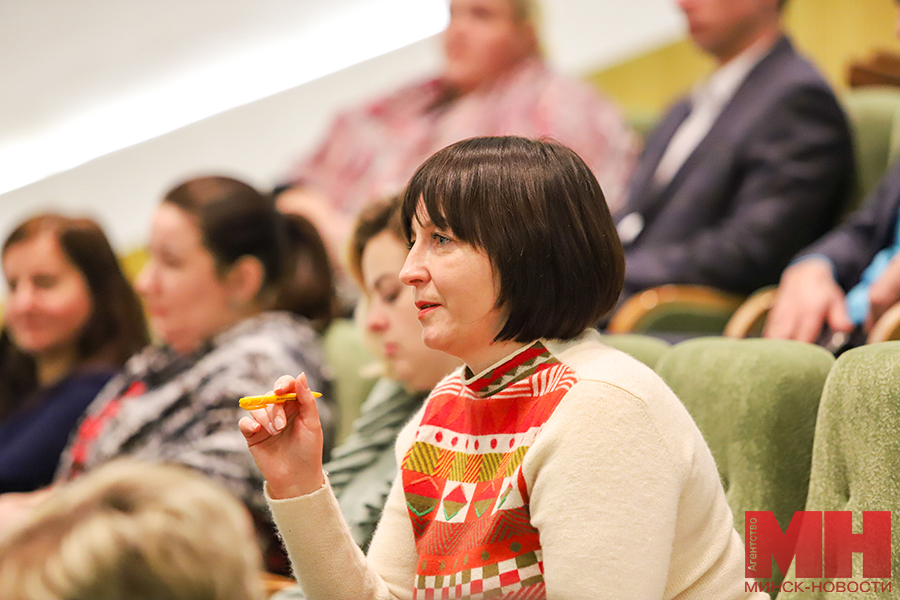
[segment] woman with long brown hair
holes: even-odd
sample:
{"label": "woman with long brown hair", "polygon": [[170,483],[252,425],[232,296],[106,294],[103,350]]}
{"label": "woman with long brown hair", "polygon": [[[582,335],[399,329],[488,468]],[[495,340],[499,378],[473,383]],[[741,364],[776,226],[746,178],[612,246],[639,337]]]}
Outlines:
{"label": "woman with long brown hair", "polygon": [[93,220],[48,213],[33,216],[16,227],[2,245],[2,266],[8,289],[4,310],[4,325],[0,333],[0,492],[33,490],[50,483],[69,434],[88,404],[116,371],[149,340],[140,302],[121,269],[102,229]]}

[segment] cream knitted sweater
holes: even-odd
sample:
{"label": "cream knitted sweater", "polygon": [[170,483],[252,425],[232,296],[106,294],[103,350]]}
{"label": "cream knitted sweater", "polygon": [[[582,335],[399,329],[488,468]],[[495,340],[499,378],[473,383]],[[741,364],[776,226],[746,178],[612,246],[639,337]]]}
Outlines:
{"label": "cream knitted sweater", "polygon": [[[521,467],[531,524],[539,533],[543,585],[532,589],[552,600],[615,598],[632,599],[696,599],[769,598],[763,594],[747,594],[743,574],[743,544],[735,531],[713,459],[700,433],[681,403],[653,371],[627,355],[603,345],[597,332],[590,331],[573,341],[542,341],[554,358],[574,372],[576,381],[559,402],[524,455]],[[397,477],[367,557],[353,542],[332,492],[327,486],[305,497],[268,501],[284,539],[297,577],[309,599],[425,598],[417,572],[420,558],[401,477]],[[398,463],[402,463],[417,436],[424,409],[402,430],[397,443]],[[513,358],[508,357],[472,380],[476,380]],[[463,377],[459,370],[448,378]]]}

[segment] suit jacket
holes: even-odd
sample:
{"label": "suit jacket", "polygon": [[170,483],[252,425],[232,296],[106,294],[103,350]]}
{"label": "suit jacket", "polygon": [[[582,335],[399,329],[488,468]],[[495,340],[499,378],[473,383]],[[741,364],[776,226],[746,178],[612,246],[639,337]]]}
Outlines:
{"label": "suit jacket", "polygon": [[668,184],[657,187],[652,180],[658,164],[675,131],[690,111],[687,98],[673,106],[650,136],[631,184],[624,214],[637,212],[645,223],[639,235],[625,246],[626,258],[625,294],[668,283],[702,284],[745,294],[775,282],[792,257],[833,225],[845,196],[851,191],[854,168],[852,144],[847,120],[831,88],[810,63],[798,54],[785,36],[750,72],[707,133]]}
{"label": "suit jacket", "polygon": [[828,258],[833,264],[836,279],[846,292],[859,282],[862,274],[877,253],[892,244],[900,215],[900,161],[898,159],[863,205],[853,213],[838,227],[800,253],[797,259],[813,254],[822,255]]}

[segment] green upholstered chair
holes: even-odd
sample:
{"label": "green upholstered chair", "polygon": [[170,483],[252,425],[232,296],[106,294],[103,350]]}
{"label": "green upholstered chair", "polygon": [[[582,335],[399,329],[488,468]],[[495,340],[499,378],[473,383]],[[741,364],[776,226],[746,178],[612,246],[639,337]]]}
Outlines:
{"label": "green upholstered chair", "polygon": [[845,215],[860,205],[868,194],[878,183],[890,164],[900,141],[895,129],[900,126],[900,88],[874,86],[850,89],[842,94],[841,101],[848,115],[853,135],[856,158],[857,179],[854,194],[844,207]]}
{"label": "green upholstered chair", "polygon": [[325,359],[333,385],[332,389],[339,409],[339,424],[336,440],[336,445],[344,440],[351,429],[352,423],[359,414],[361,405],[377,380],[378,373],[369,373],[369,367],[377,361],[365,346],[358,328],[351,319],[343,318],[334,320],[324,333],[323,340]]}
{"label": "green upholstered chair", "polygon": [[[893,552],[892,571],[895,581],[890,594],[861,593],[781,592],[777,600],[821,599],[850,600],[858,598],[900,598],[900,587],[896,578],[900,577],[900,528],[896,523],[900,510],[900,342],[886,342],[864,346],[847,352],[838,359],[829,376],[823,393],[815,435],[811,477],[806,511],[853,511],[854,530],[862,531],[862,510],[893,511],[892,542]],[[861,554],[853,555],[854,573],[853,581],[862,581]],[[788,571],[788,580],[793,581],[793,565]]]}
{"label": "green upholstered chair", "polygon": [[638,334],[607,334],[603,336],[603,342],[607,345],[622,351],[630,355],[653,369],[660,358],[670,347],[669,343],[661,339],[650,336]]}
{"label": "green upholstered chair", "polygon": [[806,500],[816,418],[821,392],[834,359],[830,353],[814,345],[782,340],[756,339],[699,338],[677,344],[664,354],[655,369],[682,400],[703,434],[714,456],[738,532],[744,537],[744,512],[748,510],[772,510],[779,523],[785,528],[796,510],[803,510]]}

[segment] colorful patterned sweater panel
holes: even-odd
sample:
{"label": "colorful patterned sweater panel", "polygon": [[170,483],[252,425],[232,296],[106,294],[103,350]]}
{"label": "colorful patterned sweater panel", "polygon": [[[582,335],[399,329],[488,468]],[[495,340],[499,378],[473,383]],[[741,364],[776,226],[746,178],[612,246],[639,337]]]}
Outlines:
{"label": "colorful patterned sweater panel", "polygon": [[481,378],[465,382],[460,378],[449,379],[434,389],[417,430],[415,442],[406,454],[401,467],[405,495],[419,555],[414,599],[468,598],[541,598],[545,597],[540,535],[530,522],[528,489],[522,472],[523,459],[561,399],[577,381],[576,373],[553,357],[543,345],[536,342]]}

